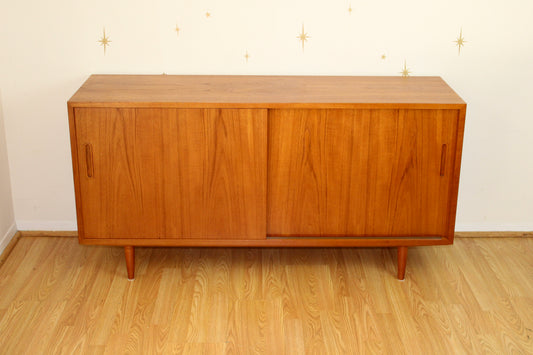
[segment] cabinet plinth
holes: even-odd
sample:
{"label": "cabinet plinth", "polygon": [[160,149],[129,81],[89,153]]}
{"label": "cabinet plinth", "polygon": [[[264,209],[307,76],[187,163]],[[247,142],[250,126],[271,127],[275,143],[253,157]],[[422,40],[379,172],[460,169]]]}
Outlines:
{"label": "cabinet plinth", "polygon": [[320,77],[92,75],[68,102],[79,239],[84,244],[124,246],[130,279],[134,273],[134,246],[316,247],[369,246],[398,247],[398,277],[403,279],[408,246],[451,244],[453,239],[466,104],[439,77]]}

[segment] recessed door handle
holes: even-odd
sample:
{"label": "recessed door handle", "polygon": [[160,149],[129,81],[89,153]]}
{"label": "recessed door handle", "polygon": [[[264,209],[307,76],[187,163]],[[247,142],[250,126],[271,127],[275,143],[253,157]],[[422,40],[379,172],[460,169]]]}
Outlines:
{"label": "recessed door handle", "polygon": [[440,174],[441,177],[444,176],[445,172],[446,158],[447,145],[445,144],[442,145],[441,155]]}
{"label": "recessed door handle", "polygon": [[86,144],[85,146],[86,164],[87,172],[87,176],[90,178],[94,176],[94,172],[93,157],[92,147],[90,144]]}

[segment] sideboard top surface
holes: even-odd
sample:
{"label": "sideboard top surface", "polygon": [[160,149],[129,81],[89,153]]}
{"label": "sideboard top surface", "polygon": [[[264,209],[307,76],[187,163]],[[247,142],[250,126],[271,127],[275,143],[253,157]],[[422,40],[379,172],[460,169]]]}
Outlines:
{"label": "sideboard top surface", "polygon": [[203,75],[91,75],[88,79],[69,101],[70,107],[82,107],[115,106],[197,108],[201,107],[234,108],[246,107],[277,108],[426,108],[440,108],[461,109],[466,107],[465,102],[439,77],[420,77],[320,76],[251,76]]}

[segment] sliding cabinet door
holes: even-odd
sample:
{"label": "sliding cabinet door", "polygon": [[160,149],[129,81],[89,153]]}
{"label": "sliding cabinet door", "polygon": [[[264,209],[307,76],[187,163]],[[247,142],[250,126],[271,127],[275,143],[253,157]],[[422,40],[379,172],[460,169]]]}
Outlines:
{"label": "sliding cabinet door", "polygon": [[303,110],[272,110],[269,115],[268,188],[267,207],[268,223],[267,230],[269,235],[291,236],[446,236],[450,198],[451,178],[453,173],[458,115],[458,110]]}
{"label": "sliding cabinet door", "polygon": [[238,109],[162,109],[76,108],[75,113],[79,176],[79,185],[82,213],[81,232],[85,238],[150,238],[259,239],[265,238],[266,222],[266,110]]}

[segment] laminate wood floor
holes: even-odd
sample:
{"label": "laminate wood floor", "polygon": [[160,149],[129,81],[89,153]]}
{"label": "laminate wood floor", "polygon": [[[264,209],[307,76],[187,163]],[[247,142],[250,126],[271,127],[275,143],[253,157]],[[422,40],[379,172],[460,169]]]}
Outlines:
{"label": "laminate wood floor", "polygon": [[396,280],[396,249],[247,249],[137,248],[136,281],[127,281],[123,249],[115,247],[79,246],[76,238],[58,237],[22,237],[0,269],[0,354],[40,353],[113,354],[131,353],[242,354],[424,354],[533,353],[533,238],[458,238],[453,246],[441,246],[410,248],[405,282]]}

